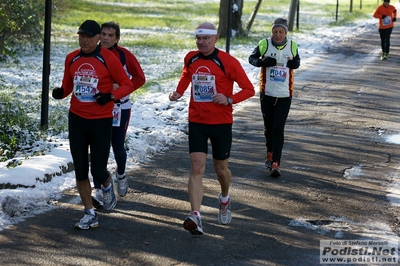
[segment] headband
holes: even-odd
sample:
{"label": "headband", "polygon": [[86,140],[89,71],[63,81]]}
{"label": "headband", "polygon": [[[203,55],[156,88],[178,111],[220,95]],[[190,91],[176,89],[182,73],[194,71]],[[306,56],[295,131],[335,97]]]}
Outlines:
{"label": "headband", "polygon": [[216,35],[217,34],[217,30],[207,29],[201,28],[199,28],[195,30],[195,35],[206,34],[212,35]]}

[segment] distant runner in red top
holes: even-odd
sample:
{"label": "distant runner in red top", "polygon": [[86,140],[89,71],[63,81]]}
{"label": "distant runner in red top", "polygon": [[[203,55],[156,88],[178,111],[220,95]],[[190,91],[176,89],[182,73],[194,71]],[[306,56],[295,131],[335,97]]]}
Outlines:
{"label": "distant runner in red top", "polygon": [[[119,60],[113,53],[98,45],[100,38],[100,26],[95,20],[86,20],[79,28],[79,44],[81,48],[68,54],[65,61],[64,75],[61,87],[55,88],[52,93],[54,99],[63,99],[72,93],[69,114],[69,138],[70,148],[75,170],[77,188],[84,206],[84,217],[74,227],[78,229],[98,228],[98,217],[92,205],[91,192],[91,185],[88,177],[89,165],[89,146],[91,157],[90,165],[92,177],[102,185],[105,210],[111,210],[116,206],[117,200],[115,194],[111,175],[106,168],[109,155],[113,115],[114,101],[123,98],[134,90],[132,83],[126,74]],[[117,82],[120,88],[113,90],[113,82]]]}
{"label": "distant runner in red top", "polygon": [[[191,233],[199,235],[203,234],[200,211],[204,190],[202,181],[207,157],[208,139],[211,140],[214,169],[221,187],[221,192],[218,197],[219,207],[218,221],[222,224],[229,224],[231,220],[231,215],[229,189],[232,175],[228,167],[232,140],[233,109],[232,105],[252,97],[255,93],[254,88],[238,60],[225,52],[215,48],[218,38],[217,30],[212,23],[206,22],[199,25],[195,31],[196,42],[198,50],[189,52],[185,57],[183,70],[176,91],[170,92],[169,99],[174,102],[180,98],[191,83],[191,95],[189,107],[189,148],[191,164],[191,170],[188,185],[189,198],[192,212],[184,221],[183,227]],[[242,89],[235,93],[233,91],[234,81]]]}
{"label": "distant runner in red top", "polygon": [[381,42],[381,50],[382,48],[381,60],[389,59],[388,57],[390,46],[390,38],[394,25],[394,23],[397,19],[397,11],[394,6],[389,4],[391,0],[384,0],[383,4],[378,7],[374,13],[372,17],[379,19],[379,31]]}

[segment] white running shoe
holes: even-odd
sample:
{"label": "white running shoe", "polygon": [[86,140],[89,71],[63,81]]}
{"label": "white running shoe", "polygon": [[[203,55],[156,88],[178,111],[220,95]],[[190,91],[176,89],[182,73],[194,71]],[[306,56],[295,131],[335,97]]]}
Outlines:
{"label": "white running shoe", "polygon": [[230,196],[228,202],[224,203],[221,202],[220,197],[222,195],[219,195],[218,198],[219,203],[219,207],[218,222],[221,224],[226,225],[230,223],[232,219],[231,208],[231,201]]}
{"label": "white running shoe", "polygon": [[125,175],[124,176],[123,178],[117,178],[117,191],[119,196],[122,197],[126,196],[126,195],[128,191],[129,186],[128,181]]}
{"label": "white running shoe", "polygon": [[189,231],[191,234],[198,235],[202,235],[203,233],[201,218],[193,213],[192,211],[190,214],[185,220],[183,224],[184,229]]}
{"label": "white running shoe", "polygon": [[107,210],[111,210],[116,206],[117,202],[117,198],[114,191],[114,183],[112,177],[110,181],[111,186],[109,190],[106,192],[105,193],[104,188],[102,185],[103,201],[104,209]]}
{"label": "white running shoe", "polygon": [[94,215],[90,214],[90,212],[86,211],[84,212],[84,216],[81,220],[75,224],[75,228],[77,229],[86,230],[90,228],[97,228],[98,226],[98,217],[96,212]]}

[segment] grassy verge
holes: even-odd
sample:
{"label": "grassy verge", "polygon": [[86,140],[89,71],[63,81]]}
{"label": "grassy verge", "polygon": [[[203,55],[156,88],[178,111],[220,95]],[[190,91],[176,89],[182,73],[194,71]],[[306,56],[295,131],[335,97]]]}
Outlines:
{"label": "grassy verge", "polygon": [[[53,24],[56,31],[54,34],[73,33],[82,21],[89,18],[94,19],[101,23],[109,20],[113,20],[119,23],[123,29],[140,30],[140,38],[130,38],[129,33],[124,36],[126,45],[132,46],[139,45],[153,48],[176,49],[183,49],[192,46],[192,42],[187,40],[196,26],[203,21],[209,21],[218,25],[219,1],[202,0],[194,1],[171,0],[167,1],[161,0],[146,1],[136,0],[103,1],[89,0],[64,0],[64,5],[60,11],[55,13]],[[348,25],[357,20],[371,18],[373,11],[381,1],[373,0],[353,0],[352,12],[350,12],[350,0],[323,0],[319,1],[309,0],[300,0],[299,18],[300,22],[300,32],[307,31],[319,27],[328,27]],[[288,17],[290,6],[290,0],[278,0],[273,2],[264,0],[260,8],[252,27],[250,37],[245,39],[252,42],[252,36],[269,32],[269,27],[275,17]],[[258,0],[244,0],[242,18],[243,26],[246,26]],[[154,38],[154,34],[162,34],[162,40]],[[337,2],[339,5],[337,10]]]}
{"label": "grassy verge", "polygon": [[[76,47],[76,31],[82,21],[92,18],[100,23],[111,20],[118,22],[122,29],[122,36],[120,44],[130,49],[139,57],[151,50],[155,51],[155,56],[151,58],[142,57],[141,63],[145,65],[161,63],[158,55],[159,51],[177,52],[196,48],[193,39],[193,29],[202,22],[209,21],[218,25],[219,19],[219,1],[207,0],[188,1],[176,0],[154,0],[150,1],[136,0],[119,0],[107,1],[85,0],[64,0],[64,6],[54,14],[53,23],[53,34],[57,40],[66,42]],[[295,32],[304,33],[319,28],[350,25],[357,20],[371,18],[373,12],[377,5],[377,0],[353,0],[352,12],[350,12],[350,0],[323,0],[319,1],[309,0],[300,0],[299,28],[294,27]],[[248,37],[232,39],[231,45],[239,44],[243,45],[256,43],[259,39],[269,35],[271,22],[277,17],[289,17],[290,0],[278,0],[273,2],[264,0],[258,12]],[[243,27],[246,27],[258,0],[244,0],[242,19]],[[226,39],[220,39],[217,46],[223,48],[225,47]],[[170,76],[164,73],[164,78],[174,77],[178,69],[173,69]],[[336,5],[339,1],[338,10]]]}

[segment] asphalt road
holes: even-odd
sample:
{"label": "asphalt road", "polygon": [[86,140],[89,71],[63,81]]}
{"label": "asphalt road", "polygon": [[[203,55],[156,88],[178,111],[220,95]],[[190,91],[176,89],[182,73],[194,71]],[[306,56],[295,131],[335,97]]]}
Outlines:
{"label": "asphalt road", "polygon": [[[400,209],[391,205],[387,199],[388,189],[397,177],[400,163],[400,151],[398,146],[386,142],[384,136],[399,133],[400,94],[398,84],[400,56],[400,37],[396,27],[392,36],[392,48],[389,60],[379,61],[379,39],[377,31],[369,32],[340,45],[306,66],[302,66],[296,73],[296,90],[287,124],[281,169],[283,176],[278,179],[269,177],[267,169],[262,165],[265,153],[261,115],[257,96],[248,101],[240,111],[235,112],[234,137],[230,167],[233,174],[231,191],[233,219],[231,225],[221,226],[217,221],[219,187],[214,174],[210,155],[204,180],[205,192],[202,209],[204,236],[193,236],[182,228],[182,223],[189,211],[187,184],[190,166],[186,142],[176,145],[166,153],[158,155],[150,162],[129,174],[130,189],[128,195],[118,202],[116,209],[109,212],[99,211],[99,228],[85,231],[76,230],[73,226],[83,215],[77,191],[68,191],[58,203],[59,208],[36,216],[0,232],[0,265],[319,265],[319,240],[336,239],[359,239],[385,237],[397,237],[399,230],[397,214]],[[351,175],[352,169],[360,170],[363,174]]]}

